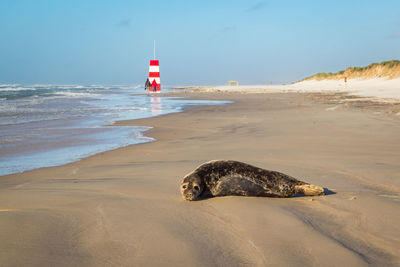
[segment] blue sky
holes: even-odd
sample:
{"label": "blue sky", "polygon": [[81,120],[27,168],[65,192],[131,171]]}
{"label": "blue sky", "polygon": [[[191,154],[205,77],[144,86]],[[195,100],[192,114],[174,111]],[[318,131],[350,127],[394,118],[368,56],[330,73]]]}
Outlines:
{"label": "blue sky", "polygon": [[363,66],[375,62],[400,58],[400,0],[370,1],[366,0],[332,1],[256,1],[232,0],[228,1],[208,0],[197,1],[159,0],[148,1],[98,0],[0,0],[0,83],[20,83],[24,84],[41,83],[66,84],[144,84],[148,70],[148,62],[153,56],[153,40],[157,40],[157,56],[160,61],[161,82],[168,85],[223,84],[228,80],[238,80],[243,84],[285,83],[295,81],[318,72],[335,72],[350,66]]}

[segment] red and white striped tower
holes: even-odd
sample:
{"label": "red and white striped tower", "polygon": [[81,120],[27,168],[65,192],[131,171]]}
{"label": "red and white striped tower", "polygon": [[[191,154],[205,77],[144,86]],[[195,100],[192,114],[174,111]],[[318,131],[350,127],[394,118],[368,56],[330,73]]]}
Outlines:
{"label": "red and white striped tower", "polygon": [[159,60],[156,60],[155,53],[155,40],[154,43],[154,59],[152,60],[150,60],[149,73],[149,79],[150,85],[148,89],[148,92],[160,92],[161,90],[160,76],[159,65]]}

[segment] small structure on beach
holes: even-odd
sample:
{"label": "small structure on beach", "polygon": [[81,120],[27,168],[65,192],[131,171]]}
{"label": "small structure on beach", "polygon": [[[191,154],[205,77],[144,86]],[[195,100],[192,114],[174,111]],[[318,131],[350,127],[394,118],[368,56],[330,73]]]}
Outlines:
{"label": "small structure on beach", "polygon": [[228,81],[227,84],[230,86],[234,85],[238,86],[240,84],[238,83],[240,82],[236,81],[230,80],[232,81]]}
{"label": "small structure on beach", "polygon": [[159,65],[159,60],[156,60],[155,47],[155,40],[154,42],[154,56],[153,60],[150,60],[149,72],[149,76],[146,81],[145,86],[145,90],[149,93],[159,93],[161,90],[160,76]]}

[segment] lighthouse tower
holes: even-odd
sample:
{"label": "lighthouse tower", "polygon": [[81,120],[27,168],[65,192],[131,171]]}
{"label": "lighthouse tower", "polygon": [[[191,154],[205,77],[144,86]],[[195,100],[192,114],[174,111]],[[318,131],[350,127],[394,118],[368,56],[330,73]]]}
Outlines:
{"label": "lighthouse tower", "polygon": [[159,65],[159,60],[156,60],[155,51],[155,40],[154,43],[154,59],[152,60],[150,60],[149,73],[148,81],[146,83],[146,88],[148,93],[159,93],[161,90],[160,76]]}

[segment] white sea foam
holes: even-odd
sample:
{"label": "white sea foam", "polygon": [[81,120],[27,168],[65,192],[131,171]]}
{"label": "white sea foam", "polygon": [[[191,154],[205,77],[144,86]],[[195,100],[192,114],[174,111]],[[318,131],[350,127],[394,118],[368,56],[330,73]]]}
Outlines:
{"label": "white sea foam", "polygon": [[75,97],[92,97],[101,96],[100,94],[92,93],[81,92],[65,91],[59,91],[56,93],[55,94],[60,96]]}
{"label": "white sea foam", "polygon": [[36,88],[32,87],[0,87],[0,92],[3,91],[17,91],[32,90],[36,90]]}
{"label": "white sea foam", "polygon": [[5,87],[16,87],[21,85],[18,84],[0,84],[0,88]]}

